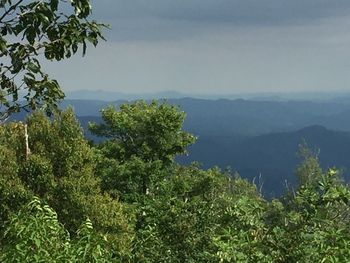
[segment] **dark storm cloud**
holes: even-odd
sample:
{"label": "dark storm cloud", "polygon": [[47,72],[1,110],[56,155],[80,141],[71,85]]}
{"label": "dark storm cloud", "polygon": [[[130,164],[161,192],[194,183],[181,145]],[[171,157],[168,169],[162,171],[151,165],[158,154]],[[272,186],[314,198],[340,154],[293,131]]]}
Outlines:
{"label": "dark storm cloud", "polygon": [[209,21],[224,22],[228,21],[238,23],[258,24],[267,22],[277,24],[287,22],[295,21],[299,19],[306,20],[315,19],[327,16],[337,15],[340,13],[346,14],[350,8],[350,1],[346,0],[128,0],[95,0],[95,5],[99,5],[100,14],[113,18],[128,18],[133,19],[136,17],[152,17],[166,19],[197,21]]}
{"label": "dark storm cloud", "polygon": [[343,16],[349,14],[350,8],[350,0],[93,0],[94,16],[100,20],[105,21],[111,24],[115,32],[109,35],[114,38],[122,39],[145,40],[174,38],[179,38],[194,34],[198,31],[220,26],[233,27],[237,26],[241,27],[248,26],[252,27],[271,26],[300,25],[313,23],[317,23],[320,19]]}
{"label": "dark storm cloud", "polygon": [[130,1],[122,0],[94,0],[95,8],[99,10],[97,15],[111,19],[137,19],[144,18],[167,19],[206,22],[230,22],[236,24],[262,24],[266,23],[273,24],[279,24],[312,20],[325,17],[337,15],[347,14],[350,9],[350,0],[176,0],[132,0]]}

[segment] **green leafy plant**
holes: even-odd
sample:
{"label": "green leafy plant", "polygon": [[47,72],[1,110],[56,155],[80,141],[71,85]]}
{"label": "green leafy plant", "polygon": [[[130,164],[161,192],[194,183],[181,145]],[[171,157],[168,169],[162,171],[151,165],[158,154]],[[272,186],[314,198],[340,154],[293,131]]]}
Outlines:
{"label": "green leafy plant", "polygon": [[91,221],[87,219],[78,230],[75,238],[71,239],[70,234],[58,220],[56,212],[50,207],[42,203],[39,198],[35,197],[22,209],[16,214],[12,218],[7,225],[4,237],[4,244],[0,254],[0,262],[85,262],[119,262],[113,255],[112,251],[107,239],[94,231]]}
{"label": "green leafy plant", "polygon": [[95,46],[102,37],[101,30],[104,25],[88,19],[91,12],[91,5],[89,0],[74,0],[70,1],[54,0],[35,0],[29,1],[19,0],[15,1],[7,0],[0,0],[0,56],[1,60],[0,67],[0,120],[4,120],[12,113],[18,111],[22,108],[27,109],[35,109],[39,106],[49,112],[57,106],[57,102],[65,96],[57,81],[50,78],[41,68],[42,53],[47,60],[60,60],[68,58],[77,52],[81,46],[83,55],[86,53],[87,43],[91,43]]}

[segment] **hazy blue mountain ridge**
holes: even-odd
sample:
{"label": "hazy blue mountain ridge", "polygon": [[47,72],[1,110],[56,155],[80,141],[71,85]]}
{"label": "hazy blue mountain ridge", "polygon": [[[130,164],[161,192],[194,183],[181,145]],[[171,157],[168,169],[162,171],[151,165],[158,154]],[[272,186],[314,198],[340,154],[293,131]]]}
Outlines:
{"label": "hazy blue mountain ridge", "polygon": [[[252,136],[281,131],[290,131],[297,130],[310,125],[322,125],[330,129],[341,130],[350,130],[350,104],[316,102],[304,101],[270,102],[266,101],[232,100],[221,99],[219,100],[210,100],[187,98],[173,99],[165,100],[169,103],[179,106],[181,110],[185,111],[187,116],[184,125],[185,129],[198,135],[219,136],[235,135]],[[108,105],[112,104],[117,106],[128,101],[117,101],[113,102],[99,101],[71,100],[67,100],[62,103],[63,108],[72,105],[75,111],[78,116],[100,116],[100,110]]]}
{"label": "hazy blue mountain ridge", "polygon": [[261,177],[264,184],[263,189],[265,193],[273,193],[279,196],[284,190],[285,180],[294,186],[296,182],[296,178],[294,172],[296,167],[301,160],[297,153],[299,148],[299,145],[305,141],[310,148],[314,150],[320,149],[319,159],[323,167],[327,168],[335,166],[344,170],[344,176],[347,180],[350,178],[347,174],[350,164],[350,132],[333,131],[317,125],[313,125],[294,132],[288,132],[274,133],[247,138],[240,140],[229,140],[225,137],[200,137],[195,145],[190,148],[188,157],[182,157],[178,159],[183,163],[189,163],[196,160],[201,162],[206,168],[216,165],[223,168],[229,166],[234,170],[239,172],[243,177],[251,179]]}

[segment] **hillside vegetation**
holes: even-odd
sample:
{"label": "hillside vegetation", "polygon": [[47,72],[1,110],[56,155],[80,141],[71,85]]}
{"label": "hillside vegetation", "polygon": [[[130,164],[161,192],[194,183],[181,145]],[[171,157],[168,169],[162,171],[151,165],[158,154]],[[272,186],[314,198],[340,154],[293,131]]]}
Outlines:
{"label": "hillside vegetation", "polygon": [[[312,150],[320,149],[319,159],[323,168],[327,169],[336,166],[343,172],[344,179],[349,181],[350,159],[346,157],[350,155],[350,113],[350,104],[346,101],[336,101],[330,100],[322,102],[313,101],[258,101],[238,99],[234,100],[221,99],[217,100],[210,100],[190,98],[170,99],[166,102],[177,107],[187,113],[183,128],[198,137],[196,143],[188,148],[189,156],[180,156],[176,159],[179,163],[187,165],[195,161],[201,163],[205,169],[215,166],[225,169],[229,166],[233,171],[238,171],[241,177],[251,181],[255,180],[259,185],[263,185],[262,190],[265,197],[278,197],[286,192],[286,183],[292,187],[296,187],[295,167],[302,159],[297,154],[299,145],[305,141]],[[66,100],[61,105],[64,109],[69,105],[73,106],[88,139],[100,142],[105,139],[92,134],[88,130],[88,122],[93,121],[98,123],[102,121],[99,110],[110,103],[102,101]],[[126,101],[116,101],[112,104],[118,107]]]}
{"label": "hillside vegetation", "polygon": [[[182,129],[185,116],[177,107],[157,102],[146,103],[142,101],[123,105],[119,108],[109,107],[102,111],[102,122],[89,124],[92,134],[105,138],[102,142],[94,145],[85,139],[83,131],[71,109],[55,114],[53,118],[47,118],[42,112],[35,112],[23,122],[11,122],[0,127],[0,262],[208,262],[350,262],[349,208],[350,188],[343,183],[337,168],[323,169],[319,166],[317,154],[304,147],[299,150],[304,159],[297,167],[297,186],[278,199],[266,200],[255,185],[243,179],[236,173],[216,168],[204,169],[197,164],[181,165],[175,161],[175,157],[186,153],[189,146],[195,143],[196,137]],[[25,123],[27,127],[30,153],[26,148]]]}

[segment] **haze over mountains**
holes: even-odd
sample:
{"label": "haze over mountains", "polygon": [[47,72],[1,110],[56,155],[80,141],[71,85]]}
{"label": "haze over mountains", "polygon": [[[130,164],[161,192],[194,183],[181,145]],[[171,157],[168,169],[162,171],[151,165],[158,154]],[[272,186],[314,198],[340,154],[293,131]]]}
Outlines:
{"label": "haze over mountains", "polygon": [[[238,171],[242,177],[257,181],[263,185],[262,192],[268,196],[279,196],[285,191],[286,180],[292,187],[296,182],[296,178],[293,172],[300,160],[297,154],[299,145],[305,141],[311,149],[320,149],[320,161],[324,168],[335,166],[343,169],[346,181],[350,178],[348,171],[350,167],[350,96],[346,94],[336,94],[331,97],[319,94],[317,98],[312,100],[289,100],[290,93],[284,97],[280,95],[273,97],[269,94],[249,99],[223,99],[181,98],[180,94],[167,93],[171,97],[173,94],[175,98],[167,98],[167,102],[180,107],[187,115],[184,125],[184,129],[198,136],[197,143],[189,148],[189,156],[182,156],[177,159],[182,163],[199,162],[206,168],[216,165],[224,169],[229,166],[234,171]],[[100,122],[100,110],[108,105],[112,104],[117,106],[130,100],[133,95],[120,96],[121,100],[111,100],[119,94],[101,92],[99,97],[94,93],[81,93],[82,98],[88,98],[95,94],[98,98],[107,96],[109,100],[68,99],[61,104],[63,109],[70,105],[74,107],[76,113],[85,131],[89,121]],[[162,98],[166,93],[154,94],[154,98]],[[87,136],[91,139],[97,139],[87,132]],[[150,98],[141,94],[138,98]]]}
{"label": "haze over mountains", "polygon": [[223,98],[230,99],[245,99],[269,101],[307,100],[316,101],[328,101],[332,100],[335,102],[350,102],[350,93],[341,91],[323,92],[318,91],[316,92],[252,92],[241,93],[243,92],[235,93],[216,93],[215,91],[208,93],[182,92],[171,90],[158,92],[133,93],[117,91],[95,90],[74,90],[66,92],[66,99],[73,100],[95,100],[110,101],[125,100],[148,99],[169,99],[191,97],[189,98],[208,99],[219,99]]}

